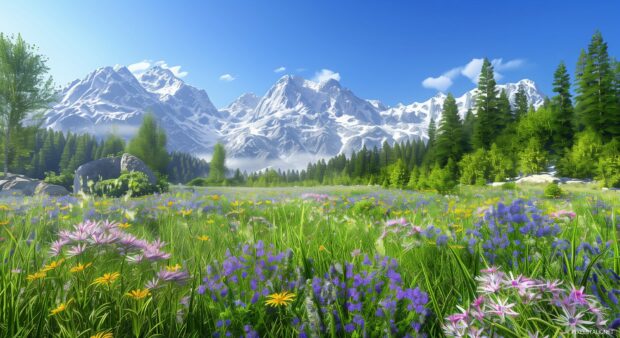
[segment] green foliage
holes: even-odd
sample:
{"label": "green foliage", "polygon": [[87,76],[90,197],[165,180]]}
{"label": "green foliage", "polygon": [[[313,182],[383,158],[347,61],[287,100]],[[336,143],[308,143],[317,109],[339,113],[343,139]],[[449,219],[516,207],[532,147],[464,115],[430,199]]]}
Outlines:
{"label": "green foliage", "polygon": [[472,153],[466,154],[459,163],[460,173],[461,173],[460,180],[461,184],[468,185],[482,185],[486,184],[490,169],[490,163],[485,150],[483,149],[478,149]]}
{"label": "green foliage", "polygon": [[528,111],[529,106],[527,97],[524,86],[520,85],[518,90],[515,94],[514,103],[515,106],[514,111],[514,117],[517,121],[521,119]]}
{"label": "green foliage", "polygon": [[397,188],[404,188],[408,180],[408,176],[407,169],[402,159],[398,159],[396,163],[391,166],[389,170],[390,174],[389,183],[390,181],[390,186]]}
{"label": "green foliage", "polygon": [[557,154],[565,148],[571,147],[574,130],[574,116],[573,107],[571,99],[570,86],[570,77],[563,61],[558,67],[554,74],[553,91],[557,94],[552,98],[551,105],[551,119],[553,127],[553,134],[552,139],[553,145],[553,149]]}
{"label": "green foliage", "polygon": [[118,178],[99,181],[94,186],[93,193],[98,196],[117,197],[128,195],[135,197],[147,195],[163,191],[159,190],[166,186],[163,182],[155,185],[150,183],[145,173],[133,171],[135,172],[123,172]]}
{"label": "green foliage", "polygon": [[475,107],[476,114],[477,114],[473,132],[473,145],[475,149],[483,148],[488,149],[491,145],[498,134],[501,130],[498,130],[498,105],[496,83],[494,77],[494,71],[491,62],[485,57],[479,77],[478,88],[479,93],[476,98]]}
{"label": "green foliage", "polygon": [[199,178],[195,178],[186,183],[186,185],[191,186],[209,186],[208,181],[206,178],[198,177]]}
{"label": "green foliage", "polygon": [[577,134],[575,143],[572,148],[560,162],[558,168],[561,175],[579,178],[593,178],[596,174],[599,156],[603,148],[602,140],[599,134],[591,130],[587,130]]}
{"label": "green foliage", "polygon": [[614,137],[620,136],[620,94],[615,84],[617,80],[612,61],[608,53],[608,47],[600,32],[595,32],[586,52],[582,52],[577,67],[577,85],[576,110],[582,125],[600,133],[604,140],[608,140]]}
{"label": "green foliage", "polygon": [[218,143],[214,146],[214,150],[210,165],[209,180],[212,182],[224,182],[225,178],[226,171],[225,164],[226,153],[223,144]]}
{"label": "green foliage", "polygon": [[103,143],[102,147],[100,147],[100,153],[96,154],[98,158],[101,158],[113,156],[118,156],[122,155],[126,146],[125,141],[116,135],[113,134],[108,136],[106,140]]}
{"label": "green foliage", "polygon": [[166,171],[170,181],[174,183],[185,183],[195,178],[208,176],[209,170],[209,165],[205,160],[197,158],[187,153],[173,152],[170,155],[170,161]]}
{"label": "green foliage", "polygon": [[458,113],[458,108],[455,100],[451,93],[449,94],[444,102],[443,111],[435,147],[435,159],[443,166],[445,166],[449,160],[458,161],[463,153],[463,128]]}
{"label": "green foliage", "polygon": [[548,161],[548,153],[543,149],[541,144],[539,140],[535,138],[531,138],[524,149],[519,153],[519,169],[524,175],[528,175],[537,173],[545,171],[547,167]]}
{"label": "green foliage", "polygon": [[136,135],[129,143],[127,148],[127,152],[139,158],[153,170],[159,173],[165,173],[169,160],[169,156],[166,149],[166,134],[164,129],[158,125],[153,114],[148,113],[144,117],[142,123]]}
{"label": "green foliage", "polygon": [[66,173],[57,174],[54,172],[46,172],[45,175],[44,181],[50,184],[53,184],[62,186],[66,188],[68,189],[66,190],[72,191],[73,189],[73,185],[74,177],[72,174],[65,172]]}
{"label": "green foliage", "polygon": [[565,193],[562,189],[561,189],[557,183],[550,183],[545,187],[544,192],[544,196],[548,198],[559,198],[566,194]]}
{"label": "green foliage", "polygon": [[504,190],[516,190],[517,188],[517,186],[515,182],[506,182],[500,187]]}
{"label": "green foliage", "polygon": [[[47,77],[48,68],[46,58],[38,53],[36,47],[25,42],[19,34],[15,40],[0,33],[0,117],[2,134],[4,141],[4,173],[7,174],[9,169],[9,159],[11,147],[12,132],[19,130],[24,120],[30,114],[36,113],[48,108],[50,103],[56,98],[51,77]],[[30,116],[33,120],[39,116]]]}
{"label": "green foliage", "polygon": [[435,190],[441,194],[446,194],[453,191],[457,184],[452,174],[448,168],[441,168],[437,163],[432,170],[431,170],[428,183],[431,188]]}
{"label": "green foliage", "polygon": [[596,179],[599,180],[604,187],[609,187],[620,188],[620,140],[616,139],[604,146],[598,161],[598,163]]}

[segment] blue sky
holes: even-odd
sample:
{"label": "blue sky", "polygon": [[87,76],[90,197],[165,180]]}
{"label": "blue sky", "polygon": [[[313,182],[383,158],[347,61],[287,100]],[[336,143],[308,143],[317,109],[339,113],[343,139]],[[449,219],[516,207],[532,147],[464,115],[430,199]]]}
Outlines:
{"label": "blue sky", "polygon": [[282,74],[297,74],[308,78],[337,76],[344,85],[363,98],[378,99],[390,105],[424,99],[436,93],[438,88],[458,95],[473,87],[479,57],[495,59],[500,83],[532,78],[546,94],[550,94],[553,70],[562,59],[572,71],[580,50],[586,47],[593,32],[599,28],[610,47],[610,54],[620,58],[620,1],[368,1],[362,0],[266,1],[67,1],[54,1],[18,1],[0,3],[0,33],[21,33],[26,40],[39,46],[41,53],[48,56],[52,74],[59,86],[81,77],[98,67],[118,64],[127,65],[136,64],[143,60],[162,61],[179,73],[189,83],[206,90],[217,107],[224,106],[244,92],[254,92],[262,96]]}

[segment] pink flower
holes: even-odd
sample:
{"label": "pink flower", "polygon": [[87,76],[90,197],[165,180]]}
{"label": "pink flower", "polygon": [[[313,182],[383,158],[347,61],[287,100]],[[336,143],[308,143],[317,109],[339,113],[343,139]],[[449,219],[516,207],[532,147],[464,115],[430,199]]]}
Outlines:
{"label": "pink flower", "polygon": [[498,316],[503,323],[505,320],[505,316],[516,316],[519,314],[512,309],[516,304],[509,304],[507,299],[504,300],[498,299],[496,300],[498,301],[489,303],[490,310],[489,312]]}

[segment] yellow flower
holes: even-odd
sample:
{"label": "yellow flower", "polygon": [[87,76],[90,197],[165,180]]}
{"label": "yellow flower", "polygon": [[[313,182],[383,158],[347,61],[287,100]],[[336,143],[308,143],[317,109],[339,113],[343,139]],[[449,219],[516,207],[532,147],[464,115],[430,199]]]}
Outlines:
{"label": "yellow flower", "polygon": [[327,251],[326,247],[324,245],[320,245],[319,247],[319,251]]}
{"label": "yellow flower", "polygon": [[75,273],[84,271],[87,268],[93,264],[91,263],[84,264],[80,263],[79,264],[71,268],[70,271],[71,273]]}
{"label": "yellow flower", "polygon": [[0,207],[0,211],[7,211],[11,210],[10,207],[4,204],[1,204]]}
{"label": "yellow flower", "polygon": [[221,197],[218,195],[212,195],[210,196],[213,201],[217,201],[220,200]]}
{"label": "yellow flower", "polygon": [[136,289],[126,293],[126,296],[130,297],[136,300],[144,298],[150,295],[150,291],[149,289],[145,289],[139,290],[141,289]]}
{"label": "yellow flower", "polygon": [[120,278],[120,273],[116,272],[112,272],[114,273],[106,273],[101,277],[96,278],[93,282],[92,284],[99,285],[106,284],[104,285],[109,285],[115,281],[119,276]]}
{"label": "yellow flower", "polygon": [[8,225],[9,223],[9,221],[7,220],[5,221],[0,221],[0,226]]}
{"label": "yellow flower", "polygon": [[174,204],[174,202],[173,201],[169,201],[167,204],[168,207],[172,207]]}
{"label": "yellow flower", "polygon": [[92,338],[113,338],[113,334],[110,332],[99,332],[89,337]]}
{"label": "yellow flower", "polygon": [[170,272],[175,272],[181,269],[182,267],[181,265],[177,264],[173,266],[166,266],[166,270]]}
{"label": "yellow flower", "polygon": [[70,299],[68,302],[59,304],[56,308],[51,310],[50,313],[50,315],[55,315],[66,310],[67,307],[71,301]]}
{"label": "yellow flower", "polygon": [[123,228],[128,228],[132,225],[126,222],[124,223],[120,223],[119,222],[118,227]]}
{"label": "yellow flower", "polygon": [[210,237],[206,235],[200,235],[202,236],[198,236],[197,239],[201,241],[209,241],[210,239]]}
{"label": "yellow flower", "polygon": [[214,224],[215,222],[216,221],[212,219],[208,219],[210,220],[207,220],[207,224]]}
{"label": "yellow flower", "polygon": [[179,211],[179,214],[183,216],[188,216],[192,214],[193,210],[191,209],[181,209],[183,210]]}
{"label": "yellow flower", "polygon": [[40,271],[33,274],[27,276],[27,280],[30,281],[32,281],[45,278],[46,277],[46,273],[42,271]]}
{"label": "yellow flower", "polygon": [[53,261],[49,264],[44,266],[42,270],[41,271],[45,272],[56,269],[57,268],[64,262],[64,259],[60,259],[56,261]]}
{"label": "yellow flower", "polygon": [[295,294],[287,291],[284,291],[280,293],[275,293],[268,296],[267,295],[268,300],[264,304],[272,307],[283,306],[287,306],[294,300],[295,296]]}

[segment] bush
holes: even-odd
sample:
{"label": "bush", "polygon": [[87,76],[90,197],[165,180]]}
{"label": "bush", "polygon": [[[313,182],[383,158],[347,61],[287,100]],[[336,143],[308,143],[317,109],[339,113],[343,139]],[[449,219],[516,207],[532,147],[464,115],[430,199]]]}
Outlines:
{"label": "bush", "polygon": [[561,189],[557,183],[550,183],[545,187],[544,192],[544,196],[548,198],[559,198],[563,196],[565,192]]}
{"label": "bush", "polygon": [[430,187],[437,191],[437,192],[441,194],[445,194],[453,191],[456,185],[456,182],[453,178],[453,176],[448,168],[440,168],[437,164],[431,172],[429,178],[429,183]]}
{"label": "bush", "polygon": [[147,195],[162,191],[160,189],[167,185],[167,181],[165,184],[159,182],[154,185],[150,183],[147,176],[141,172],[123,172],[118,178],[99,181],[94,186],[93,193],[98,196],[119,197],[126,195],[129,195],[134,197]]}
{"label": "bush", "polygon": [[614,140],[604,146],[602,153],[598,161],[597,175],[596,177],[604,187],[609,187],[620,188],[620,143],[618,140]]}
{"label": "bush", "polygon": [[73,189],[73,184],[74,176],[70,173],[64,172],[59,175],[52,171],[45,173],[44,182],[51,184],[63,186],[70,191]]}

